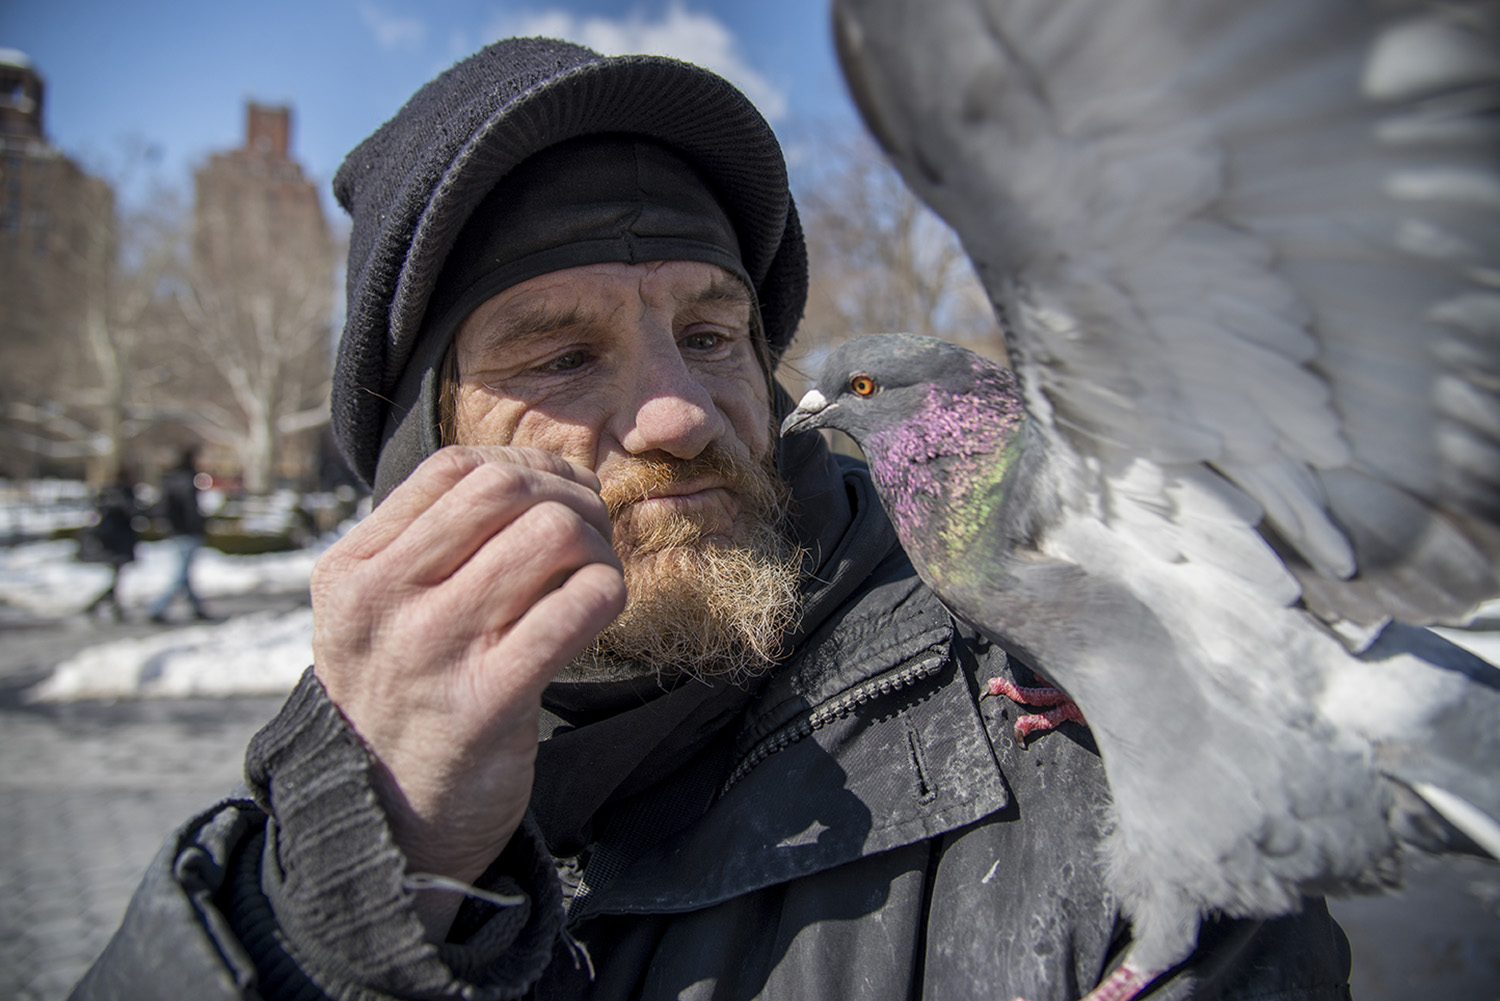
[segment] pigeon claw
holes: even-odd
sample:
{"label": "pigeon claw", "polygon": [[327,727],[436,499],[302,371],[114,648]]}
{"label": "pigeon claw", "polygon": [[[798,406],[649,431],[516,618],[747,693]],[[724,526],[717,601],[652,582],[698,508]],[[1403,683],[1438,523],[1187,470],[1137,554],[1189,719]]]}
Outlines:
{"label": "pigeon claw", "polygon": [[1014,726],[1016,738],[1024,743],[1031,734],[1037,732],[1045,732],[1055,729],[1064,722],[1071,721],[1086,725],[1083,715],[1076,705],[1070,701],[1065,704],[1040,714],[1029,714],[1018,717]]}
{"label": "pigeon claw", "polygon": [[1024,745],[1032,733],[1045,733],[1069,721],[1087,725],[1079,707],[1064,693],[1057,689],[1048,687],[1021,687],[1005,678],[995,677],[988,680],[988,695],[1003,695],[1019,705],[1039,707],[1054,707],[1043,713],[1021,715],[1014,723],[1015,738]]}
{"label": "pigeon claw", "polygon": [[[1133,1001],[1155,978],[1157,973],[1142,970],[1127,961],[1113,971],[1080,1001]],[[1013,1001],[1026,1001],[1018,997]]]}

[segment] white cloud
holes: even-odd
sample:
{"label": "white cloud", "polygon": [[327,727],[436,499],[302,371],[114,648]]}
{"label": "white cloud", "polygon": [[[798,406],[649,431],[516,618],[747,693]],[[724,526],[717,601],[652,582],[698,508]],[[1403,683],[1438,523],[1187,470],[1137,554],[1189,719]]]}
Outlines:
{"label": "white cloud", "polygon": [[733,33],[712,15],[686,10],[682,4],[673,1],[662,15],[652,18],[635,13],[616,19],[594,16],[581,16],[561,10],[547,10],[504,16],[492,26],[489,37],[542,36],[570,40],[607,55],[648,54],[668,56],[692,62],[716,72],[738,86],[769,121],[776,121],[787,115],[787,95],[753,67],[744,56]]}
{"label": "white cloud", "polygon": [[421,45],[426,35],[426,23],[419,18],[395,15],[371,3],[360,3],[359,12],[360,18],[381,48],[389,50],[399,48],[415,48]]}

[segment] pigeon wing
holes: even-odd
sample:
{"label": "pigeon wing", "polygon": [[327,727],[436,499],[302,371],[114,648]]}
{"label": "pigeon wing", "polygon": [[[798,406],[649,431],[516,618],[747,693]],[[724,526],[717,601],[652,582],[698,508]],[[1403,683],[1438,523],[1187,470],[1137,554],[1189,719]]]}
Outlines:
{"label": "pigeon wing", "polygon": [[[1031,415],[1073,470],[1042,508],[1082,504],[1146,548],[1216,564],[1284,604],[1296,601],[1366,637],[1389,617],[1417,623],[1462,621],[1500,586],[1500,45],[1500,4],[1365,3],[1354,0],[960,0],[938,4],[837,0],[834,23],[847,78],[867,121],[914,190],[956,228],[999,310]],[[1210,498],[1209,518],[1182,508],[1182,497]]]}

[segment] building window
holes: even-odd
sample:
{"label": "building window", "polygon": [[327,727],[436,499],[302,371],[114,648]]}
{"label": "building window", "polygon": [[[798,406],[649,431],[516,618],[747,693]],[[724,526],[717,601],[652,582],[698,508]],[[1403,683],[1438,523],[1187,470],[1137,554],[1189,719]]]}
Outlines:
{"label": "building window", "polygon": [[21,161],[19,157],[6,157],[5,164],[3,198],[0,198],[0,232],[9,233],[19,233],[23,223],[23,207],[21,173]]}

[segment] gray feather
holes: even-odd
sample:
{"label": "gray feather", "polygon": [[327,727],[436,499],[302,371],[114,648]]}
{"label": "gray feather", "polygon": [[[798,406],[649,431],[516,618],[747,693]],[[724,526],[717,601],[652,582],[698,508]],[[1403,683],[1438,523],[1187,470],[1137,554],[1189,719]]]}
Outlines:
{"label": "gray feather", "polygon": [[[838,350],[793,426],[838,426],[859,440],[914,563],[953,611],[1037,667],[1080,703],[1106,763],[1116,820],[1108,861],[1111,883],[1136,927],[1130,963],[1156,971],[1183,958],[1204,913],[1270,916],[1295,908],[1302,892],[1384,889],[1399,880],[1402,846],[1477,851],[1500,831],[1500,673],[1414,626],[1462,621],[1500,589],[1500,4],[1281,0],[835,0],[835,22],[845,74],[871,128],[915,191],[955,226],[1002,316],[1026,419],[993,448],[1003,479],[976,472],[974,402],[1001,382],[962,388],[979,364],[911,340],[859,339]],[[953,422],[955,445],[911,438]],[[854,372],[872,375],[880,393],[850,393]]]}

